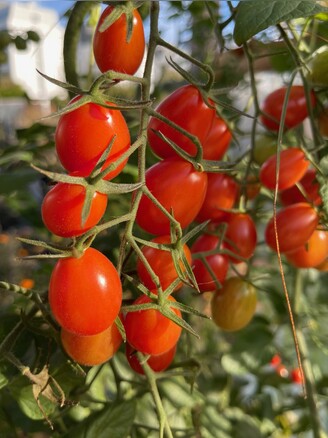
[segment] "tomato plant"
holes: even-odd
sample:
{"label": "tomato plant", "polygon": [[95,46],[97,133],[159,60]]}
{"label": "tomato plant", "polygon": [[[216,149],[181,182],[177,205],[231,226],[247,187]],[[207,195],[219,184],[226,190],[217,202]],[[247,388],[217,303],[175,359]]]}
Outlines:
{"label": "tomato plant", "polygon": [[60,259],[56,264],[51,275],[49,289],[49,303],[53,315],[61,327],[67,331],[80,335],[94,335],[103,331],[112,325],[119,312],[122,299],[122,288],[120,279],[114,266],[107,257],[94,248],[87,248],[80,257],[69,257]]}
{"label": "tomato plant", "polygon": [[[157,355],[150,355],[148,359],[147,358],[147,363],[153,371],[157,372],[161,372],[165,370],[169,367],[173,360],[175,356],[177,345],[175,345],[169,350],[161,354]],[[127,342],[125,351],[127,359],[131,368],[136,372],[143,375],[144,373],[143,369],[136,355],[136,351]]]}
{"label": "tomato plant", "polygon": [[249,214],[245,213],[234,213],[230,215],[225,235],[225,247],[238,256],[237,258],[230,255],[229,256],[230,261],[234,263],[239,263],[253,256],[257,242],[257,233],[255,223]]}
{"label": "tomato plant", "polygon": [[309,168],[299,182],[301,189],[296,185],[289,188],[290,189],[282,190],[279,194],[279,198],[282,204],[286,206],[294,203],[303,202],[309,202],[317,206],[321,204],[322,200],[320,194],[320,186],[316,179],[316,172],[314,168]]}
{"label": "tomato plant", "polygon": [[328,255],[328,232],[324,230],[316,229],[312,234],[307,242],[298,248],[293,251],[285,253],[286,258],[290,264],[300,268],[306,268],[315,267],[319,265],[324,262]]}

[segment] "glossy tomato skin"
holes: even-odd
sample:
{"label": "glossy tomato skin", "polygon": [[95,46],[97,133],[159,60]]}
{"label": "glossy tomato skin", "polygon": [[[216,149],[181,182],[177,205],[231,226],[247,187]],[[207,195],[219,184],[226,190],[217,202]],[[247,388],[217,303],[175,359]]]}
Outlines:
{"label": "glossy tomato skin", "polygon": [[[221,254],[219,252],[220,239],[217,235],[206,233],[204,233],[196,239],[191,248],[192,254],[217,250],[216,254],[205,256],[206,260],[214,274],[216,279],[221,286],[225,280],[229,266],[229,259],[227,255]],[[193,256],[193,270],[200,292],[215,291],[218,287],[216,283],[207,267],[200,258]]]}
{"label": "glossy tomato skin", "polygon": [[[277,229],[279,242],[279,249],[282,253],[294,250],[300,247],[306,243],[318,225],[319,219],[317,212],[309,203],[297,203],[292,205],[285,207],[278,212],[276,216]],[[277,251],[274,227],[274,218],[272,217],[268,223],[265,230],[265,238],[266,242],[271,249]]]}
{"label": "glossy tomato skin", "polygon": [[140,14],[136,8],[133,12],[133,23],[131,35],[129,41],[127,41],[127,31],[128,29],[126,15],[122,14],[113,24],[101,33],[100,28],[104,21],[111,13],[115,8],[112,6],[108,6],[101,15],[95,31],[93,42],[93,51],[96,63],[99,69],[102,73],[111,70],[132,75],[137,71],[142,61],[145,49],[145,40],[143,23]]}
{"label": "glossy tomato skin", "polygon": [[[310,164],[302,150],[298,148],[290,148],[282,151],[281,150],[278,177],[278,190],[284,190],[292,187],[304,176]],[[265,161],[261,167],[260,174],[260,180],[262,184],[270,190],[274,190],[276,186],[277,154],[275,154]]]}
{"label": "glossy tomato skin", "polygon": [[75,334],[86,336],[95,335],[105,330],[112,325],[119,312],[122,300],[122,288],[120,279],[116,269],[107,257],[94,248],[87,248],[79,258],[71,257],[60,259],[56,264],[51,275],[49,289],[49,304],[54,317],[62,328]]}
{"label": "glossy tomato skin", "polygon": [[84,225],[82,225],[82,212],[85,199],[85,189],[82,185],[63,183],[57,183],[45,196],[42,203],[41,210],[43,222],[49,231],[58,236],[65,237],[72,237],[79,236],[95,226],[103,216],[105,212],[107,204],[107,195],[96,192],[93,194],[90,212],[88,217]]}
{"label": "glossy tomato skin", "polygon": [[[203,158],[209,160],[220,160],[225,153],[230,143],[232,136],[225,121],[217,115],[215,109],[207,106],[197,88],[192,85],[187,85],[177,89],[171,94],[158,106],[157,111],[158,112],[191,134],[197,137],[203,148]],[[166,137],[178,145],[184,151],[194,157],[197,152],[197,148],[193,142],[184,135],[164,122],[155,117],[151,117],[148,127],[148,138],[151,149],[161,158],[165,158],[178,155],[173,148],[166,142],[157,136],[156,131],[160,132]]]}
{"label": "glossy tomato skin", "polygon": [[[157,372],[161,372],[165,370],[169,367],[173,360],[175,356],[177,345],[174,345],[171,349],[164,353],[157,355],[150,355],[147,361],[147,363],[153,371]],[[136,355],[136,350],[127,343],[126,346],[126,356],[130,366],[133,370],[139,374],[143,375],[144,373],[143,369]]]}
{"label": "glossy tomato skin", "polygon": [[112,325],[103,331],[95,335],[87,336],[80,336],[62,329],[60,334],[63,347],[66,353],[75,361],[81,365],[88,366],[93,366],[101,364],[111,359],[119,348],[122,342],[122,337],[115,323],[112,324]]}
{"label": "glossy tomato skin", "polygon": [[[178,278],[178,274],[175,268],[171,252],[154,248],[147,246],[143,246],[142,252],[148,261],[154,272],[158,276],[162,289],[165,290],[174,281]],[[137,270],[140,281],[150,290],[156,287],[150,275],[145,266],[139,258],[137,264]],[[171,239],[169,235],[164,235],[152,239],[151,242],[158,243],[169,244],[171,243]],[[191,254],[188,246],[184,243],[183,250],[187,262],[191,265]],[[184,284],[181,282],[176,286],[175,290],[178,290]],[[185,269],[182,262],[180,262],[181,271],[185,271]]]}
{"label": "glossy tomato skin", "polygon": [[[95,167],[102,154],[110,144],[112,140],[113,142],[110,153],[102,169],[107,168],[110,164],[115,163],[121,155],[129,149],[130,145],[130,135],[125,119],[120,111],[106,108],[94,103],[87,103],[76,109],[61,116],[57,125],[55,136],[56,151],[63,167],[70,173],[76,172],[82,176],[88,176]],[[114,170],[105,176],[106,181],[112,179],[119,174],[126,164],[127,159]],[[77,96],[70,103],[74,102],[81,97]]]}
{"label": "glossy tomato skin", "polygon": [[293,251],[285,253],[287,261],[296,267],[303,268],[308,268],[315,267],[323,263],[328,256],[328,232],[323,230],[314,230],[314,231],[309,239],[305,244]]}
{"label": "glossy tomato skin", "polygon": [[[172,348],[177,343],[181,333],[182,328],[163,315],[156,309],[150,309],[144,310],[128,312],[125,318],[124,325],[126,333],[127,341],[133,348],[143,353],[153,355],[163,354]],[[150,303],[152,300],[144,294],[134,301],[134,304]],[[175,312],[177,316],[181,318],[181,310],[170,308]],[[175,299],[170,295],[167,300],[175,302]]]}
{"label": "glossy tomato skin", "polygon": [[[316,179],[316,172],[313,168],[309,168],[299,182],[303,189],[303,193],[301,191],[296,185],[285,190],[282,190],[279,194],[279,198],[281,202],[285,206],[300,202],[309,202],[316,206],[321,205],[322,201],[320,194],[320,186]],[[302,194],[304,193],[306,197]]]}
{"label": "glossy tomato skin", "polygon": [[[261,120],[265,127],[273,131],[279,131],[279,125],[282,114],[284,99],[287,91],[287,87],[282,87],[269,94],[265,99],[263,103],[262,110],[265,114],[261,115]],[[284,125],[286,129],[290,129],[302,123],[308,115],[304,86],[299,85],[295,85],[291,87],[287,108],[286,116]],[[312,91],[310,95],[311,100],[311,104],[314,108],[316,101],[315,94]],[[272,116],[272,119],[268,116]]]}
{"label": "glossy tomato skin", "polygon": [[212,318],[215,324],[222,329],[226,331],[237,331],[247,326],[253,317],[256,310],[257,298],[255,288],[250,284],[238,277],[232,277],[226,280],[222,288],[218,290],[213,294],[211,302]]}
{"label": "glossy tomato skin", "polygon": [[[180,223],[182,228],[186,228],[195,218],[199,211],[204,200],[207,186],[207,174],[204,172],[197,172],[189,162],[173,157],[161,161],[150,167],[146,172],[146,185],[153,195],[169,213],[172,208],[175,219]],[[164,235],[170,233],[170,223],[168,219],[150,199],[143,195],[141,199],[137,213],[136,220],[139,226],[146,231],[155,235]]]}
{"label": "glossy tomato skin", "polygon": [[240,263],[244,261],[243,259],[249,259],[254,253],[257,242],[257,233],[255,223],[249,214],[245,213],[234,213],[230,215],[225,235],[225,246],[227,249],[241,258],[234,257],[229,255],[229,258],[232,263]]}
{"label": "glossy tomato skin", "polygon": [[208,185],[205,198],[200,210],[196,218],[197,222],[203,222],[207,220],[210,220],[214,222],[224,221],[229,217],[229,213],[223,210],[229,210],[233,207],[239,193],[239,186],[231,176],[223,173],[208,173]]}

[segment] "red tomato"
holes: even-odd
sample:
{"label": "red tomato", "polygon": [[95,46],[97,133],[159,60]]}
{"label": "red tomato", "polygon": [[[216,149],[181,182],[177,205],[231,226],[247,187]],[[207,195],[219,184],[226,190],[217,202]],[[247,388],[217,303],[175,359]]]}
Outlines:
{"label": "red tomato", "polygon": [[108,6],[101,15],[95,31],[93,42],[93,51],[96,63],[101,72],[105,72],[111,70],[132,75],[137,71],[142,61],[145,48],[145,40],[143,23],[140,14],[136,8],[133,12],[133,23],[131,35],[129,40],[127,40],[128,32],[127,19],[124,13],[112,24],[104,31],[100,32],[100,28],[104,21],[115,9],[113,6]]}
{"label": "red tomato", "polygon": [[89,366],[93,366],[101,364],[107,361],[116,353],[122,342],[122,337],[115,323],[114,323],[102,332],[89,336],[80,336],[62,329],[61,332],[61,339],[63,347],[66,352],[73,360],[82,365]]}
{"label": "red tomato", "polygon": [[119,312],[122,300],[122,288],[120,279],[116,269],[109,259],[94,248],[87,248],[79,258],[71,257],[61,259],[57,262],[51,275],[49,290],[49,304],[54,317],[62,328],[75,334],[86,336],[98,334],[112,325]]}
{"label": "red tomato", "polygon": [[238,277],[231,277],[225,281],[223,287],[214,293],[211,301],[212,319],[217,326],[226,331],[236,331],[241,329],[248,325],[254,315],[256,309],[257,299],[255,288],[250,284]]}
{"label": "red tomato", "polygon": [[[178,274],[175,268],[171,252],[157,249],[147,246],[143,246],[142,251],[156,275],[159,277],[159,281],[163,290],[165,290],[172,282],[178,278]],[[140,281],[150,290],[156,287],[149,273],[139,258],[137,264],[137,270]],[[168,244],[171,243],[171,239],[169,235],[160,236],[151,240],[151,242]],[[191,264],[191,254],[188,247],[185,243],[183,246],[183,251],[189,264]],[[180,265],[182,272],[186,271],[181,261]],[[175,290],[179,289],[182,285],[182,281],[176,286]]]}
{"label": "red tomato", "polygon": [[315,269],[316,269],[322,272],[328,272],[328,256],[323,262],[316,266],[315,265]]}
{"label": "red tomato", "polygon": [[[279,248],[282,253],[294,250],[300,247],[306,243],[318,225],[319,219],[317,212],[310,204],[304,203],[298,203],[286,207],[280,210],[277,214],[276,218],[278,238],[279,240]],[[276,241],[274,227],[274,221],[273,216],[268,223],[265,232],[265,238],[266,242],[272,249],[276,251]]]}
{"label": "red tomato", "polygon": [[196,219],[199,222],[203,222],[207,220],[216,221],[223,221],[227,219],[230,214],[223,210],[229,210],[233,207],[239,192],[239,187],[233,178],[226,174],[222,173],[208,173],[208,185],[205,198]]}
{"label": "red tomato", "polygon": [[300,247],[293,251],[286,253],[286,260],[294,266],[301,268],[308,268],[315,267],[321,264],[327,258],[328,254],[328,232],[323,230],[315,230],[312,234],[308,241]]}
{"label": "red tomato", "polygon": [[[204,172],[197,172],[189,162],[173,157],[161,161],[149,168],[146,172],[146,184],[148,188],[157,199],[169,213],[172,209],[174,217],[180,224],[182,228],[186,228],[194,219],[198,213],[204,200],[207,186],[207,174]],[[138,225],[146,231],[152,234],[159,235],[170,234],[170,223],[168,219],[149,198],[143,195],[138,210],[136,218]]]}
{"label": "red tomato", "polygon": [[294,203],[303,202],[309,202],[317,206],[321,204],[322,200],[319,192],[320,186],[316,180],[316,172],[313,168],[306,170],[306,172],[299,182],[302,187],[303,191],[306,196],[303,195],[301,191],[296,185],[280,192],[279,195],[281,203],[286,206]]}
{"label": "red tomato", "polygon": [[295,368],[297,369],[293,369],[290,374],[291,380],[294,382],[292,383],[301,384],[303,383],[303,379],[302,374],[300,368]]}
{"label": "red tomato", "polygon": [[[225,153],[230,143],[232,137],[225,121],[218,116],[214,108],[208,107],[204,101],[201,94],[195,86],[191,85],[187,85],[177,89],[164,100],[157,108],[157,112],[185,130],[191,134],[197,137],[203,148],[203,158],[209,160],[220,160]],[[183,150],[192,156],[196,155],[197,149],[194,143],[184,135],[164,122],[155,117],[151,117],[148,127],[148,138],[151,149],[161,158],[165,158],[177,155],[173,148],[165,141],[159,138],[155,131],[161,132],[166,137],[175,143]]]}
{"label": "red tomato", "polygon": [[325,107],[318,117],[318,125],[320,133],[323,137],[327,138],[328,136],[328,107]]}
{"label": "red tomato", "polygon": [[41,209],[43,221],[48,230],[57,235],[63,237],[68,237],[79,236],[95,226],[103,216],[105,212],[107,204],[107,195],[96,192],[93,195],[90,212],[86,222],[83,226],[81,222],[82,218],[82,211],[85,200],[85,189],[82,185],[63,183],[58,183],[48,192],[44,198]]}
{"label": "red tomato", "polygon": [[[88,103],[72,111],[61,116],[56,128],[55,137],[56,148],[58,156],[64,168],[70,173],[77,172],[81,175],[87,176],[91,173],[100,157],[113,140],[111,151],[103,167],[103,169],[116,162],[121,155],[129,149],[130,145],[130,134],[125,119],[119,110],[114,110],[106,108],[94,103]],[[106,175],[105,179],[110,180],[119,174],[126,164],[127,159],[115,169]],[[79,96],[73,99],[70,103],[79,99]]]}
{"label": "red tomato", "polygon": [[256,176],[251,174],[252,175],[248,175],[246,185],[246,196],[248,200],[252,200],[256,198],[260,191],[261,187],[261,185],[257,177]]}
{"label": "red tomato", "polygon": [[[281,118],[284,100],[287,91],[287,87],[282,87],[269,94],[265,99],[263,103],[262,110],[265,114],[261,115],[261,121],[269,130],[278,131]],[[284,124],[286,129],[290,129],[302,123],[308,115],[306,100],[304,89],[304,87],[300,85],[295,85],[291,87],[287,108],[286,116]],[[312,91],[311,96],[311,105],[314,106],[316,102],[315,94]]]}
{"label": "red tomato", "polygon": [[235,254],[241,257],[243,259],[236,258],[229,255],[229,258],[232,263],[240,263],[245,259],[249,259],[253,254],[255,250],[257,242],[257,233],[255,224],[252,218],[247,213],[237,213],[232,215],[231,213],[225,235],[225,247]]}
{"label": "red tomato", "polygon": [[[147,361],[147,363],[153,371],[157,372],[161,372],[168,368],[172,362],[175,356],[177,345],[174,345],[171,349],[164,353],[157,355],[150,355]],[[134,371],[138,373],[143,375],[144,373],[143,369],[136,355],[136,350],[127,343],[126,346],[126,356],[130,366]]]}
{"label": "red tomato", "polygon": [[279,354],[275,354],[272,358],[270,362],[270,365],[275,368],[279,366],[279,364],[280,366],[282,361],[280,356]]}
{"label": "red tomato", "polygon": [[[304,175],[310,163],[306,158],[304,152],[298,148],[290,148],[280,152],[280,162],[278,180],[278,190],[282,190],[287,189],[295,185]],[[276,165],[277,155],[275,154],[265,161],[261,167],[260,174],[260,180],[263,185],[269,189],[274,190],[276,185],[276,171],[277,167]]]}
{"label": "red tomato", "polygon": [[[128,343],[135,349],[143,353],[153,355],[158,355],[164,353],[173,348],[173,347],[178,341],[182,330],[181,327],[155,309],[150,309],[146,310],[142,310],[127,313],[124,323]],[[145,295],[142,295],[134,301],[134,305],[153,302],[150,298]],[[177,316],[181,318],[181,313],[179,309],[171,308]],[[170,295],[167,300],[175,302],[175,299]]]}
{"label": "red tomato", "polygon": [[[216,250],[218,251],[218,253],[204,257],[213,272],[217,281],[222,285],[225,280],[228,271],[229,263],[228,256],[219,253],[219,248],[218,248],[220,241],[219,237],[212,234],[204,233],[198,237],[191,247],[191,254]],[[210,272],[207,267],[200,258],[193,257],[193,270],[200,292],[215,291],[218,287]]]}

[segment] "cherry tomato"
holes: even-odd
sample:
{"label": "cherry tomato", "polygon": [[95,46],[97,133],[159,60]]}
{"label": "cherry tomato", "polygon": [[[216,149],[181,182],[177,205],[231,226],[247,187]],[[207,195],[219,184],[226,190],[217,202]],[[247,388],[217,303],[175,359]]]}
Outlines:
{"label": "cherry tomato", "polygon": [[261,185],[256,175],[252,174],[250,174],[249,176],[248,174],[246,185],[246,196],[248,200],[252,200],[256,198],[260,192],[261,186]]}
{"label": "cherry tomato", "polygon": [[[195,171],[193,167],[189,162],[173,157],[161,161],[149,168],[146,172],[146,185],[153,195],[162,205],[169,212],[173,211],[174,218],[179,222],[182,228],[187,227],[194,219],[198,213],[204,200],[207,186],[207,173]],[[164,235],[170,233],[170,223],[168,219],[149,198],[143,195],[137,212],[136,220],[139,226],[149,233],[157,235]]]}
{"label": "cherry tomato", "polygon": [[259,135],[255,138],[255,142],[253,152],[253,159],[257,164],[261,165],[272,155],[276,154],[277,150],[277,140],[276,136],[273,136],[265,133]]}
{"label": "cherry tomato", "polygon": [[213,278],[211,272],[212,271],[218,283],[222,285],[225,280],[228,271],[229,263],[229,259],[227,255],[221,254],[219,252],[219,248],[220,241],[219,237],[213,234],[204,233],[196,239],[191,248],[192,254],[217,250],[217,253],[205,257],[206,261],[210,267],[210,271],[200,258],[193,257],[193,270],[200,292],[215,291],[218,287],[216,282]]}
{"label": "cherry tomato", "polygon": [[[279,242],[279,248],[282,253],[294,250],[300,247],[306,243],[318,225],[319,218],[317,212],[310,204],[304,203],[296,203],[280,210],[276,216],[277,231]],[[266,226],[265,237],[266,242],[273,250],[277,251],[274,224],[274,218],[272,217]]]}
{"label": "cherry tomato", "polygon": [[299,384],[303,384],[303,379],[302,374],[300,368],[296,368],[292,370],[290,374],[290,377],[293,382],[294,383]]}
{"label": "cherry tomato", "polygon": [[[316,171],[310,167],[306,172],[299,182],[299,183],[302,188],[303,193],[301,191],[296,185],[289,188],[290,189],[283,190],[279,193],[279,197],[282,204],[286,206],[294,203],[303,202],[309,202],[316,206],[321,205],[322,201],[319,191],[320,190],[320,186],[316,179]],[[306,197],[302,194],[304,193]]]}
{"label": "cherry tomato", "polygon": [[257,299],[255,288],[249,283],[238,277],[231,277],[225,281],[223,287],[214,293],[211,301],[212,319],[217,326],[226,331],[236,331],[241,329],[248,325],[254,315],[256,309]]}
{"label": "cherry tomato", "polygon": [[[150,355],[147,361],[147,363],[153,371],[157,372],[161,372],[168,368],[172,362],[175,356],[177,345],[174,345],[171,349],[164,353],[157,355]],[[130,366],[136,372],[143,375],[144,373],[143,369],[136,355],[136,350],[127,343],[126,346],[126,356]]]}
{"label": "cherry tomato", "polygon": [[255,250],[257,241],[257,233],[255,224],[252,218],[247,213],[236,213],[230,215],[225,235],[225,247],[235,254],[242,258],[236,258],[229,255],[229,258],[232,263],[240,263],[245,259],[249,259],[253,254]]}
{"label": "cherry tomato", "polygon": [[327,258],[328,254],[328,232],[323,230],[315,230],[309,239],[305,244],[293,251],[286,253],[286,260],[294,266],[301,268],[308,268],[315,267],[321,264]]}
{"label": "cherry tomato", "polygon": [[[170,251],[156,249],[148,246],[143,246],[142,251],[153,270],[155,274],[159,277],[159,281],[163,290],[164,290],[174,281],[179,277],[174,265],[173,259]],[[156,287],[151,277],[144,264],[138,258],[137,265],[137,270],[140,281],[150,290]],[[171,239],[169,235],[160,236],[151,240],[151,242],[168,244],[171,243]],[[188,263],[191,264],[191,254],[188,246],[184,243],[183,248],[184,254]],[[180,267],[184,273],[185,269],[181,260]],[[176,286],[175,290],[179,289],[183,283],[181,282]]]}
{"label": "cherry tomato", "polygon": [[[113,142],[110,153],[102,169],[107,168],[110,164],[115,163],[121,155],[129,149],[130,145],[130,134],[125,119],[119,110],[115,110],[109,109],[94,103],[87,103],[76,109],[61,116],[57,125],[55,136],[56,149],[59,158],[64,168],[70,173],[77,172],[83,176],[88,176],[95,167],[102,154],[113,140]],[[124,167],[127,159],[117,167],[117,168],[106,175],[105,179],[110,180],[119,174]],[[74,102],[81,97],[77,96],[70,103]]]}
{"label": "cherry tomato", "polygon": [[[306,158],[304,153],[301,149],[295,148],[290,148],[282,151],[281,150],[278,177],[278,190],[282,190],[287,189],[295,185],[304,175],[310,163]],[[276,185],[277,155],[275,154],[265,161],[261,167],[260,174],[260,180],[262,184],[270,190],[274,190]]]}
{"label": "cherry tomato", "polygon": [[309,76],[310,80],[317,86],[322,86],[324,87],[328,85],[328,46],[326,45],[321,48],[311,61],[310,66],[311,72]]}
{"label": "cherry tomato", "polygon": [[114,323],[102,332],[89,336],[83,336],[74,334],[63,329],[61,331],[61,340],[63,347],[66,352],[73,360],[82,365],[89,366],[93,366],[101,364],[109,360],[116,353],[122,342],[122,337],[115,323]]}
{"label": "cherry tomato", "polygon": [[316,266],[315,267],[316,270],[323,272],[328,272],[328,256],[323,262]]}
{"label": "cherry tomato", "polygon": [[226,174],[222,173],[208,173],[208,185],[205,198],[200,210],[196,218],[197,222],[203,222],[207,220],[216,221],[223,221],[227,219],[230,214],[223,210],[230,210],[233,206],[237,198],[239,191],[239,187],[233,178]]}
{"label": "cherry tomato", "polygon": [[62,258],[57,262],[51,275],[49,289],[49,304],[54,317],[62,328],[75,334],[86,336],[94,335],[103,331],[113,324],[119,312],[122,299],[122,288],[120,279],[116,269],[107,257],[94,248],[87,248],[79,258],[72,257]]}
{"label": "cherry tomato", "polygon": [[84,225],[82,225],[82,211],[85,200],[85,188],[81,185],[65,183],[58,183],[45,195],[41,209],[43,222],[49,231],[56,235],[63,237],[68,237],[79,236],[95,226],[103,216],[105,212],[107,204],[107,195],[96,192],[93,194],[90,212]]}
{"label": "cherry tomato", "polygon": [[134,9],[133,14],[131,35],[128,40],[128,33],[127,16],[123,14],[105,30],[101,32],[100,28],[105,20],[115,9],[113,6],[108,6],[101,15],[95,31],[93,42],[93,51],[96,63],[101,72],[105,72],[111,70],[132,75],[137,71],[142,61],[145,48],[145,40],[143,23],[140,15],[137,9]]}
{"label": "cherry tomato", "polygon": [[319,130],[322,136],[326,138],[328,137],[328,107],[325,107],[323,111],[319,114],[318,119],[318,124]]}
{"label": "cherry tomato", "polygon": [[[287,107],[286,116],[284,124],[286,129],[290,129],[302,123],[308,115],[304,86],[299,85],[295,85],[291,87]],[[281,118],[284,101],[287,90],[286,86],[281,88],[277,89],[268,95],[263,102],[262,110],[265,114],[261,115],[261,121],[269,130],[278,131]],[[310,96],[311,100],[311,105],[314,106],[316,102],[315,94],[312,92]]]}
{"label": "cherry tomato", "polygon": [[270,361],[270,365],[275,368],[279,366],[281,363],[282,362],[281,357],[279,354],[275,354]]}
{"label": "cherry tomato", "polygon": [[[181,327],[155,309],[147,309],[138,311],[128,312],[125,318],[124,324],[128,343],[135,349],[143,353],[153,355],[158,355],[164,353],[173,348],[173,347],[178,341],[182,330]],[[153,302],[147,295],[142,295],[134,301],[134,305],[148,303]],[[177,316],[181,318],[181,313],[179,309],[171,308],[175,312]],[[176,302],[172,296],[168,296],[168,301]]]}
{"label": "cherry tomato", "polygon": [[[209,160],[218,160],[222,158],[226,151],[230,143],[232,137],[225,121],[218,116],[215,109],[207,106],[203,99],[201,94],[195,86],[191,85],[187,85],[177,89],[164,100],[157,108],[157,112],[185,130],[191,134],[197,137],[203,148],[203,158]],[[165,158],[178,155],[173,148],[156,134],[156,131],[160,132],[166,137],[178,145],[184,151],[194,157],[197,152],[197,148],[194,143],[183,134],[156,117],[151,117],[148,127],[148,138],[151,149],[161,158]]]}

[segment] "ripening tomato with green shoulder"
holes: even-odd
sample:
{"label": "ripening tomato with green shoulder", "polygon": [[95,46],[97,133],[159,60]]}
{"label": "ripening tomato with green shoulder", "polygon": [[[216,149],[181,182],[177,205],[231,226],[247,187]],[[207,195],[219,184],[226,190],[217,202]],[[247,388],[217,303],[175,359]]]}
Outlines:
{"label": "ripening tomato with green shoulder", "polygon": [[[101,170],[107,169],[110,165],[114,165],[123,154],[128,151],[130,144],[130,136],[128,127],[122,114],[119,110],[107,108],[95,103],[90,102],[60,116],[55,133],[55,143],[57,154],[62,165],[69,173],[78,172],[80,176],[89,176],[95,167],[101,156],[109,146],[112,143],[110,152]],[[103,178],[107,180],[112,179],[120,173],[127,162],[127,158]],[[77,96],[71,100],[68,106],[77,102],[82,96]],[[110,103],[111,107],[116,105]]]}
{"label": "ripening tomato with green shoulder", "polygon": [[226,248],[238,257],[229,254],[229,258],[232,263],[240,263],[248,259],[253,256],[257,242],[257,233],[254,221],[250,215],[246,213],[232,213],[229,218],[224,238]]}
{"label": "ripening tomato with green shoulder", "polygon": [[[96,27],[93,42],[93,51],[96,63],[100,71],[104,73],[110,70],[127,74],[132,75],[137,71],[143,59],[145,48],[145,39],[143,22],[138,10],[134,8],[129,14],[123,12],[111,25],[104,29],[105,20],[108,20],[112,13],[117,13],[118,8],[113,6],[107,6],[102,13]],[[129,24],[128,23],[131,19],[131,33],[128,32]]]}
{"label": "ripening tomato with green shoulder", "polygon": [[328,256],[328,231],[324,230],[316,229],[312,234],[307,242],[300,247],[290,252],[286,252],[285,255],[288,262],[294,266],[300,268],[308,268],[315,267],[323,263]]}
{"label": "ripening tomato with green shoulder", "polygon": [[[151,369],[155,372],[161,372],[167,369],[172,363],[176,353],[177,345],[176,343],[170,350],[158,355],[150,355],[148,359],[147,358],[147,363]],[[126,342],[126,356],[129,364],[132,369],[139,374],[143,375],[144,371],[140,363],[136,354],[136,350]]]}
{"label": "ripening tomato with green shoulder", "polygon": [[90,247],[84,251],[80,257],[68,257],[59,259],[52,272],[49,287],[49,303],[52,314],[60,326],[67,331],[80,335],[86,336],[98,334],[112,325],[120,310],[122,299],[122,286],[117,270],[108,258],[99,251]]}
{"label": "ripening tomato with green shoulder", "polygon": [[[218,115],[213,102],[209,98],[209,104],[214,106],[208,106],[204,100],[199,90],[193,85],[186,85],[177,89],[162,101],[156,109],[159,114],[165,117],[178,126],[197,138],[201,145],[203,150],[203,158],[207,160],[220,160],[228,149],[232,136],[226,122]],[[159,132],[173,142],[184,151],[194,157],[197,153],[197,148],[193,141],[173,127],[169,125],[164,121],[154,116],[150,119],[147,132],[149,144],[154,153],[161,158],[166,158],[178,155],[172,147],[163,139],[158,136],[155,132]]]}
{"label": "ripening tomato with green shoulder", "polygon": [[308,168],[304,176],[300,179],[299,184],[302,190],[296,185],[291,187],[288,189],[280,191],[279,196],[281,203],[285,206],[300,202],[307,202],[311,203],[315,206],[318,206],[322,204],[322,199],[320,195],[320,186],[316,178],[316,171],[312,168]]}
{"label": "ripening tomato with green shoulder", "polygon": [[217,290],[212,296],[211,307],[212,319],[217,326],[226,331],[236,331],[240,330],[249,324],[255,314],[257,303],[257,294],[254,286],[241,278],[237,277],[231,277],[225,281],[222,288]]}
{"label": "ripening tomato with green shoulder", "polygon": [[[154,248],[149,246],[143,246],[141,250],[154,272],[158,276],[160,285],[164,291],[169,285],[179,278],[178,272],[176,270],[171,252],[167,250]],[[153,281],[150,274],[140,258],[137,259],[137,271],[140,281],[150,290],[155,288],[156,286]],[[151,242],[161,244],[171,244],[171,238],[168,234],[163,236],[159,236],[151,240]],[[181,250],[184,254],[185,262],[191,265],[191,255],[190,250],[187,244],[183,244]],[[186,271],[186,267],[181,259],[179,265],[182,273]],[[183,284],[181,280],[177,285],[174,290],[180,289]]]}

